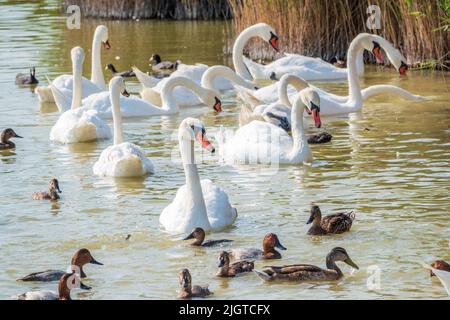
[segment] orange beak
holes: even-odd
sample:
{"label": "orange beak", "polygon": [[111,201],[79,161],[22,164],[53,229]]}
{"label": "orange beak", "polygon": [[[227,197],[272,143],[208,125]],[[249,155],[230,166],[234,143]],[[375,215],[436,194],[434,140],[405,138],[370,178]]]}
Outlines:
{"label": "orange beak", "polygon": [[383,61],[380,48],[379,47],[375,47],[373,50],[373,52],[375,55],[379,63],[383,63]]}
{"label": "orange beak", "polygon": [[400,65],[398,72],[399,70],[400,75],[405,75],[408,69],[408,67],[402,60],[401,67]]}
{"label": "orange beak", "polygon": [[107,40],[104,42],[103,43],[104,48],[108,50],[109,48],[110,50],[111,46],[109,42],[109,40]]}
{"label": "orange beak", "polygon": [[218,113],[222,112],[221,101],[216,97],[215,96],[215,101],[216,101],[213,107],[216,112]]}
{"label": "orange beak", "polygon": [[274,49],[278,52],[280,51],[279,46],[279,40],[278,36],[274,35],[276,34],[271,33],[271,37],[269,41],[269,42]]}
{"label": "orange beak", "polygon": [[205,134],[201,131],[197,133],[196,136],[197,141],[201,144],[201,146],[212,153],[216,152],[214,147],[204,135]]}

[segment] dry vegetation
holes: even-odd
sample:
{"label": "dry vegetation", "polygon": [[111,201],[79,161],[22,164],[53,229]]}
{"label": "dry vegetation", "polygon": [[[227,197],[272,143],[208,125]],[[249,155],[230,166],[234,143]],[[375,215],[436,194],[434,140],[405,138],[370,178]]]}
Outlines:
{"label": "dry vegetation", "polygon": [[[440,67],[449,68],[449,50],[450,0],[400,0],[396,1],[382,0],[359,1],[355,0],[338,1],[332,0],[273,0],[269,1],[251,0],[229,0],[234,17],[236,32],[240,31],[248,26],[258,22],[265,22],[273,26],[279,34],[283,50],[290,52],[295,52],[311,56],[319,56],[328,61],[336,55],[344,55],[352,39],[360,32],[370,32],[366,27],[366,21],[369,15],[365,12],[369,4],[377,4],[381,9],[381,29],[377,30],[378,34],[392,41],[402,52],[407,58],[409,63],[415,66]],[[252,43],[248,46],[249,54],[254,58],[273,58],[274,52],[267,46],[262,49],[260,43]]]}

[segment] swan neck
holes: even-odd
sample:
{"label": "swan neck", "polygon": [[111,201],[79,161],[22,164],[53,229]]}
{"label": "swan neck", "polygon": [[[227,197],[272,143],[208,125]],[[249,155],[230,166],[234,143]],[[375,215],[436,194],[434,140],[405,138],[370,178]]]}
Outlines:
{"label": "swan neck", "polygon": [[82,62],[83,61],[77,60],[73,62],[73,92],[71,109],[75,109],[80,107],[82,103]]}
{"label": "swan neck", "polygon": [[174,89],[179,86],[185,87],[192,91],[200,100],[204,100],[207,93],[207,91],[193,81],[189,79],[182,77],[175,77],[168,80],[163,87],[161,91],[162,103],[162,108],[168,111],[173,112],[178,112],[179,108],[174,96]]}
{"label": "swan neck", "polygon": [[237,74],[243,78],[247,80],[254,80],[250,73],[244,62],[243,57],[243,52],[245,44],[254,36],[257,36],[257,32],[254,28],[250,27],[241,32],[235,41],[233,48],[232,57],[234,68]]}
{"label": "swan neck", "polygon": [[349,47],[348,54],[348,71],[349,93],[349,100],[353,102],[358,104],[362,103],[362,98],[360,86],[358,73],[357,60],[359,56],[363,55],[363,50],[365,49],[361,46],[360,39],[362,38],[355,38],[351,43]]}
{"label": "swan neck", "polygon": [[281,103],[288,106],[292,106],[292,105],[289,99],[288,92],[288,86],[291,85],[299,92],[309,86],[306,82],[299,78],[294,76],[285,76],[287,77],[281,79],[278,86],[278,95],[280,103]]}
{"label": "swan neck", "polygon": [[301,155],[305,151],[307,151],[308,147],[304,130],[303,120],[304,106],[301,102],[297,101],[297,103],[292,107],[291,114],[291,125],[293,144],[290,156],[293,161],[297,157]]}
{"label": "swan neck", "polygon": [[120,104],[120,94],[119,90],[114,87],[112,87],[110,91],[110,99],[112,107],[113,120],[114,132],[114,145],[116,145],[120,144],[124,142],[123,133],[122,117],[121,113]]}
{"label": "swan neck", "polygon": [[243,78],[231,69],[227,67],[221,66],[215,66],[208,69],[204,74],[201,81],[201,86],[214,92],[218,93],[218,89],[215,86],[214,82],[217,77],[221,76],[236,84],[244,87],[248,89],[254,89],[255,87],[254,83]]}
{"label": "swan neck", "polygon": [[106,89],[101,62],[101,48],[102,42],[99,34],[95,33],[94,36],[92,45],[91,78],[91,82],[97,86],[103,91]]}

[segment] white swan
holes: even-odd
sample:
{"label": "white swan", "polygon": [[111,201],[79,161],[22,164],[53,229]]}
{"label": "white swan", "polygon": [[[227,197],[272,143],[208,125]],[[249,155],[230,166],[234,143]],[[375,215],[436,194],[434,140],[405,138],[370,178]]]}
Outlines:
{"label": "white swan", "polygon": [[[108,39],[108,31],[107,27],[103,25],[98,25],[94,34],[92,45],[91,81],[84,77],[82,79],[83,97],[86,97],[92,94],[106,90],[105,82],[103,74],[103,69],[101,63],[101,47],[102,43],[105,48],[109,50],[110,46]],[[71,100],[73,81],[73,75],[62,75],[53,80],[53,85],[61,91],[66,96]],[[55,102],[50,86],[46,87],[40,87],[42,86],[36,88],[35,92],[38,94],[39,101],[44,102]]]}
{"label": "white swan", "polygon": [[[349,96],[340,96],[330,93],[311,85],[309,86],[316,90],[320,96],[321,102],[321,115],[331,115],[342,114],[360,111],[365,100],[377,94],[392,94],[399,95],[404,98],[417,101],[426,99],[425,98],[411,93],[401,88],[390,85],[375,85],[361,90],[356,72],[356,56],[362,56],[364,49],[371,51],[379,52],[377,48],[381,47],[385,50],[390,61],[401,74],[405,73],[407,69],[404,57],[390,43],[380,36],[365,33],[361,33],[355,38],[350,45],[348,53],[348,67]],[[268,104],[276,102],[279,99],[287,103],[289,100],[288,96],[292,96],[296,92],[297,88],[308,85],[305,80],[298,78],[293,83],[294,76],[288,78],[284,78],[286,82],[279,81],[275,84],[253,91],[246,89],[240,88],[241,92],[239,96],[246,102],[254,107],[260,104]],[[287,88],[290,83],[294,88]],[[246,90],[246,94],[241,93]]]}
{"label": "white swan", "polygon": [[[259,37],[268,42],[275,50],[279,50],[278,38],[273,29],[268,25],[264,23],[259,23],[247,28],[240,33],[235,42],[233,48],[233,64],[237,74],[242,78],[249,81],[253,80],[243,60],[243,52],[245,44],[253,37]],[[208,68],[208,66],[203,64],[190,65],[180,64],[177,69],[169,78],[165,78],[155,85],[156,79],[142,72],[136,68],[133,68],[136,74],[138,79],[145,87],[141,95],[146,100],[156,105],[161,105],[160,92],[164,82],[174,76],[183,76],[191,79],[200,84],[201,78]],[[187,92],[180,88],[174,93],[180,106],[190,106],[198,104],[198,100]],[[218,76],[214,81],[214,88],[219,91],[229,90],[233,88],[230,80],[222,76]]]}
{"label": "white swan", "polygon": [[[73,143],[94,141],[98,139],[111,138],[111,132],[109,127],[102,119],[97,116],[97,112],[93,110],[86,110],[86,108],[81,108],[82,86],[82,67],[84,59],[84,52],[82,48],[78,47],[74,47],[71,51],[71,56],[73,67],[73,91],[71,109],[61,114],[59,118],[51,130],[50,135],[50,140],[62,143]],[[55,87],[51,83],[50,87],[55,96],[60,96],[63,94]]]}
{"label": "white swan", "polygon": [[194,138],[206,149],[211,152],[214,152],[214,148],[206,138],[204,126],[199,120],[192,118],[187,118],[181,122],[178,133],[179,145],[182,160],[186,179],[186,184],[179,188],[173,202],[166,207],[161,213],[159,221],[166,231],[176,234],[190,232],[196,227],[200,227],[206,231],[213,229],[218,230],[233,224],[237,216],[237,210],[231,206],[228,196],[224,190],[218,186],[214,185],[212,181],[208,179],[200,180],[194,154]]}
{"label": "white swan", "polygon": [[313,157],[305,136],[303,125],[303,115],[305,108],[312,113],[316,126],[320,128],[321,124],[319,112],[321,108],[319,95],[312,88],[306,88],[299,92],[294,98],[294,104],[291,109],[292,131],[292,137],[284,130],[279,127],[267,122],[257,121],[253,121],[237,130],[231,138],[222,130],[218,132],[217,137],[220,155],[225,163],[252,164],[268,164],[272,165],[281,164],[297,164],[305,162],[312,162]]}
{"label": "white swan", "polygon": [[154,173],[154,168],[151,160],[146,157],[143,150],[139,147],[129,142],[124,142],[122,123],[122,118],[120,108],[120,93],[126,91],[124,82],[122,77],[118,76],[112,78],[109,85],[110,97],[113,111],[114,133],[114,144],[103,150],[98,160],[93,167],[93,173],[100,176],[121,177],[133,177],[142,176],[148,173]]}

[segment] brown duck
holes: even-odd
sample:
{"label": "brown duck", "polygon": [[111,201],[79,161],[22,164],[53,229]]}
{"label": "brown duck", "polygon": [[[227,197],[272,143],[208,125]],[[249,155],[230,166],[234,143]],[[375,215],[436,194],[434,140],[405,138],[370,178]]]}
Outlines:
{"label": "brown duck", "polygon": [[30,69],[30,71],[29,75],[21,73],[19,73],[16,75],[15,84],[18,85],[23,85],[38,84],[39,82],[35,76],[35,67],[34,67]]}
{"label": "brown duck", "polygon": [[185,238],[182,240],[187,240],[194,239],[196,240],[191,243],[192,246],[198,246],[209,247],[221,245],[225,243],[230,243],[234,241],[232,240],[225,239],[215,240],[210,240],[204,241],[206,235],[204,230],[202,228],[198,227],[197,227]]}
{"label": "brown duck", "polygon": [[286,280],[303,282],[310,281],[333,281],[338,280],[343,277],[343,273],[336,264],[337,261],[342,261],[356,269],[360,268],[353,262],[344,248],[336,247],[326,256],[326,270],[313,265],[303,264],[280,266],[270,266],[266,267],[261,271],[254,270],[255,273],[262,279],[266,281],[279,280]]}
{"label": "brown duck", "polygon": [[233,277],[240,273],[249,272],[254,269],[254,261],[243,260],[237,261],[231,264],[230,263],[230,259],[229,255],[226,251],[222,251],[219,255],[218,261],[219,263],[218,265],[219,271],[215,274],[219,277]]}
{"label": "brown duck", "polygon": [[14,149],[17,146],[11,141],[9,140],[12,138],[24,138],[21,136],[17,135],[13,129],[9,128],[7,129],[6,129],[1,133],[0,140],[0,150]]}
{"label": "brown duck", "polygon": [[62,193],[62,192],[59,187],[59,183],[57,179],[53,178],[49,183],[49,191],[35,192],[31,195],[34,200],[52,200],[54,201],[60,199],[60,197],[57,192]]}
{"label": "brown duck", "polygon": [[205,297],[210,295],[214,293],[209,291],[208,286],[192,286],[192,279],[189,270],[185,268],[180,271],[178,277],[179,275],[179,285],[180,289],[179,293],[177,297],[180,299],[189,299],[195,297]]}
{"label": "brown duck", "polygon": [[[431,265],[432,268],[445,271],[450,272],[450,264],[449,264],[443,260],[435,260]],[[431,277],[435,276],[435,275],[431,269],[430,271],[430,275]]]}
{"label": "brown duck", "polygon": [[263,242],[263,250],[258,249],[254,248],[244,249],[234,249],[228,252],[231,257],[236,260],[255,259],[281,259],[281,254],[274,248],[278,248],[282,250],[287,250],[280,242],[277,235],[273,233],[269,233],[264,237]]}
{"label": "brown duck", "polygon": [[311,228],[307,232],[308,235],[315,235],[338,234],[343,233],[350,230],[352,223],[355,218],[354,212],[344,213],[339,213],[322,217],[320,208],[315,204],[311,209],[311,214],[309,219],[306,224],[312,224]]}
{"label": "brown duck", "polygon": [[[80,278],[85,278],[87,277],[83,270],[83,266],[89,263],[99,265],[103,265],[103,264],[95,260],[88,249],[82,248],[76,252],[73,256],[71,260],[71,266],[77,266],[79,270],[74,270],[80,273]],[[65,273],[65,271],[59,270],[47,270],[45,271],[32,273],[21,278],[17,281],[38,281],[47,282],[56,281],[62,277]]]}

